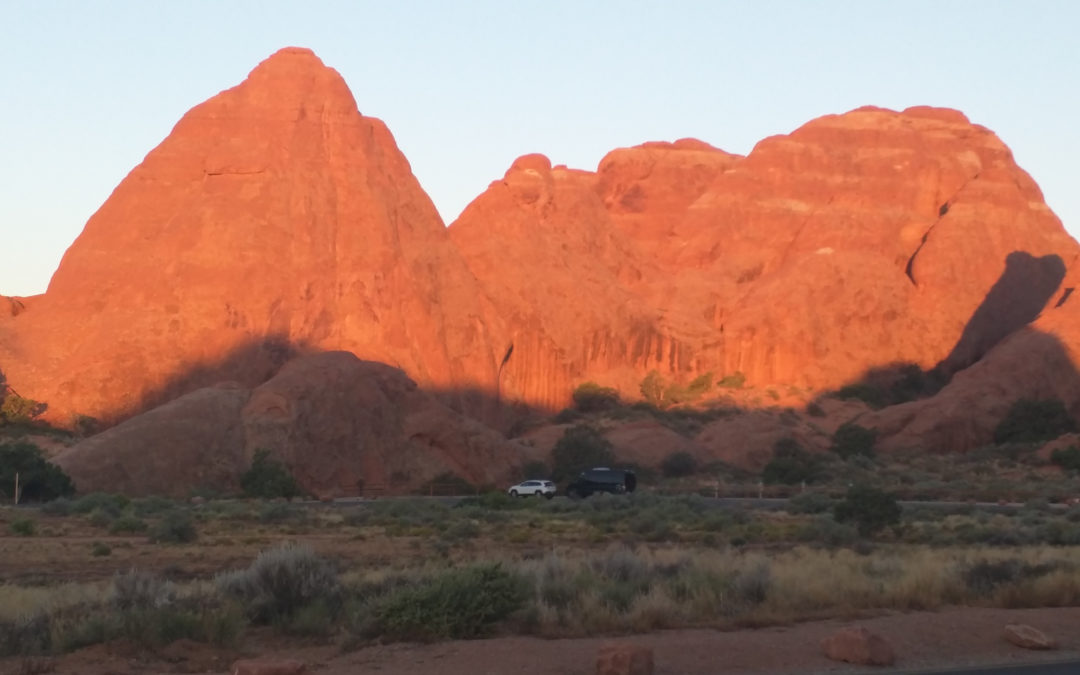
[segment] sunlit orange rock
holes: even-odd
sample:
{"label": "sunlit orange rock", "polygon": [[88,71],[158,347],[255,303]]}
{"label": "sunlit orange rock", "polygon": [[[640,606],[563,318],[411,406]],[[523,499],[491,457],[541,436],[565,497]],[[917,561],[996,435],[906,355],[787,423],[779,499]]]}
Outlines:
{"label": "sunlit orange rock", "polygon": [[506,347],[499,335],[499,320],[448,239],[442,221],[382,121],[361,115],[343,79],[307,49],[285,48],[258,65],[243,83],[215,96],[186,113],[166,139],[121,182],[66,253],[45,294],[31,309],[0,325],[0,368],[16,390],[49,404],[48,417],[63,423],[73,412],[114,421],[201,386],[228,379],[253,387],[268,378],[294,353],[338,348],[404,369],[421,384],[479,413],[480,393],[494,390],[497,362]]}

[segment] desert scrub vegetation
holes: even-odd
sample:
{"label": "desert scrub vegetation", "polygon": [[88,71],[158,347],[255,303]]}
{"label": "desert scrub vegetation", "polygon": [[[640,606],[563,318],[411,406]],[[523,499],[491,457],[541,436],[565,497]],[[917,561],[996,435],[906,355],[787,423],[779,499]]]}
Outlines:
{"label": "desert scrub vegetation", "polygon": [[597,549],[556,547],[540,555],[488,555],[476,560],[440,563],[429,560],[357,568],[339,577],[331,563],[299,545],[265,551],[249,568],[221,574],[213,584],[198,580],[180,584],[138,570],[119,573],[107,584],[76,584],[49,589],[0,586],[0,654],[51,654],[124,637],[151,650],[178,639],[237,645],[249,624],[265,624],[283,635],[316,635],[354,647],[369,642],[463,639],[510,633],[558,637],[632,633],[664,628],[758,626],[892,609],[926,610],[955,605],[998,607],[1068,606],[1080,602],[1080,555],[1076,548],[1035,547],[1018,551],[973,547],[884,546],[862,551],[796,546],[779,551],[614,544]]}

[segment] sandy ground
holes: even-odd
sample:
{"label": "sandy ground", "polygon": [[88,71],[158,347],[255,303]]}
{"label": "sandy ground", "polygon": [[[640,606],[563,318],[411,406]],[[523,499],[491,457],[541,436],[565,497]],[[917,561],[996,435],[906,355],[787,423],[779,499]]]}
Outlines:
{"label": "sandy ground", "polygon": [[[792,626],[722,632],[710,630],[673,630],[617,639],[653,647],[658,675],[901,672],[946,666],[967,666],[1028,663],[1080,657],[1080,608],[1012,610],[962,608],[930,613],[891,614],[854,622],[882,634],[894,646],[899,660],[893,669],[866,669],[833,662],[821,655],[820,640],[839,627],[850,624],[840,621],[811,622]],[[294,646],[288,649],[275,649],[270,645],[257,650],[261,655],[300,659],[308,663],[312,672],[327,675],[374,673],[401,675],[589,675],[595,672],[595,652],[608,638],[546,640],[526,637],[509,637],[422,645],[400,644],[368,647],[344,654],[335,646]],[[227,673],[230,664],[239,654],[198,645],[177,643],[152,658],[133,652],[127,645],[98,645],[41,665],[56,673],[87,675],[129,675],[153,673]],[[1007,623],[1028,623],[1057,638],[1062,648],[1051,652],[1029,652],[1005,642],[1000,633]],[[32,673],[31,664],[17,659],[0,660],[0,674]]]}

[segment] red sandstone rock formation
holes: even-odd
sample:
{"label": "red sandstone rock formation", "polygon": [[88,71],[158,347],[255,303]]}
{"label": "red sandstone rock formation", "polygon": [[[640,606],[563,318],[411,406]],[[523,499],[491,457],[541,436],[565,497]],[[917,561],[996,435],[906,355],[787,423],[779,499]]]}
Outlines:
{"label": "red sandstone rock formation", "polygon": [[[1080,336],[1068,290],[1076,287],[1078,249],[999,138],[955,111],[919,107],[900,112],[870,108],[815,119],[789,135],[767,138],[742,158],[690,139],[612,151],[594,173],[552,166],[541,154],[522,157],[446,230],[383,123],[360,114],[342,78],[306,50],[289,48],[261,63],[243,83],[194,108],[116,189],[68,251],[45,296],[0,300],[0,372],[20,394],[48,403],[50,419],[63,423],[75,412],[113,422],[170,401],[109,435],[124,466],[100,474],[105,445],[87,440],[63,459],[86,485],[136,484],[139,438],[171,438],[168,451],[199,460],[216,480],[232,481],[256,442],[270,444],[312,487],[388,474],[391,454],[351,455],[350,443],[400,448],[371,438],[419,438],[421,451],[402,451],[410,467],[425,462],[476,477],[475,452],[498,465],[484,430],[406,394],[395,378],[331,361],[302,376],[281,367],[299,354],[338,349],[401,369],[423,389],[476,416],[496,420],[495,404],[565,405],[575,384],[591,378],[634,398],[642,378],[654,368],[670,381],[742,372],[760,392],[806,398],[905,363],[957,376],[936,398],[862,415],[861,422],[878,428],[885,448],[966,449],[984,441],[1010,402],[1020,395],[1061,397],[1080,414],[1080,380],[1074,367]],[[711,423],[685,446],[700,456],[756,467],[775,439],[766,413]],[[404,427],[388,430],[361,410],[388,400],[412,410]],[[293,455],[315,427],[333,430],[320,456]],[[661,430],[627,429],[617,440],[639,454]],[[150,459],[196,483],[201,469],[160,456]],[[307,383],[318,380],[336,397],[320,394]],[[767,407],[771,403],[744,396],[742,404]],[[818,448],[821,439],[806,432],[804,444]],[[202,389],[231,379],[237,386]]]}
{"label": "red sandstone rock formation", "polygon": [[169,494],[184,497],[194,486],[230,492],[238,491],[240,475],[249,467],[256,451],[265,449],[288,466],[303,488],[318,496],[351,496],[376,490],[391,494],[407,492],[448,472],[480,485],[506,481],[514,468],[526,460],[527,449],[506,441],[500,434],[440,403],[398,370],[381,364],[362,361],[347,352],[329,352],[296,359],[284,366],[276,376],[252,390],[235,385],[199,389],[131,419],[60,452],[54,460],[72,476],[80,492],[105,491],[132,494]]}
{"label": "red sandstone rock formation", "polygon": [[[195,107],[116,189],[65,255],[46,292],[31,309],[0,325],[0,367],[16,390],[48,403],[51,419],[63,422],[74,412],[113,421],[219,380],[233,379],[250,386],[260,384],[296,351],[340,349],[402,368],[432,391],[491,390],[503,349],[499,321],[447,237],[443,224],[382,121],[361,115],[343,79],[308,50],[287,47],[258,65],[244,82]],[[463,403],[475,412],[479,402]]]}

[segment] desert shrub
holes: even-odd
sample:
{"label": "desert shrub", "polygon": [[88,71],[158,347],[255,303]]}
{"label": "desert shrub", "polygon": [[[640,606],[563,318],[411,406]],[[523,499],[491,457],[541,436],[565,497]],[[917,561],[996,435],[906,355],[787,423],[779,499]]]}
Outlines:
{"label": "desert shrub", "polygon": [[868,485],[856,485],[849,488],[844,499],[834,506],[834,517],[839,522],[853,522],[862,536],[870,536],[879,532],[886,527],[899,525],[902,514],[902,509],[894,495]]}
{"label": "desert shrub", "polygon": [[1044,576],[1055,569],[1055,565],[1047,563],[1036,565],[1031,565],[1017,559],[1007,559],[994,561],[983,560],[973,564],[962,571],[961,576],[969,591],[977,595],[983,596],[988,595],[995,591],[998,587]]}
{"label": "desert shrub", "polygon": [[112,582],[111,602],[118,609],[122,611],[151,609],[161,607],[172,603],[176,598],[176,589],[171,583],[152,573],[135,569],[131,569],[125,572],[119,572],[114,575]]}
{"label": "desert shrub", "polygon": [[178,511],[167,513],[150,531],[150,541],[157,543],[190,543],[197,539],[197,531],[190,514],[186,511]]}
{"label": "desert shrub", "polygon": [[448,470],[436,476],[421,485],[415,490],[415,494],[422,495],[441,495],[445,496],[468,495],[474,495],[478,493],[478,487],[468,480]]}
{"label": "desert shrub", "polygon": [[100,557],[109,556],[112,552],[111,548],[103,542],[95,541],[91,546],[91,554],[96,557]]}
{"label": "desert shrub", "polygon": [[580,412],[572,408],[565,408],[555,415],[551,420],[556,424],[571,424],[579,420],[582,416]]}
{"label": "desert shrub", "polygon": [[0,494],[10,497],[14,496],[15,477],[18,473],[19,483],[20,501],[33,501],[42,502],[74,494],[74,485],[68,475],[55,465],[47,461],[39,447],[25,441],[0,445]]}
{"label": "desert shrub", "polygon": [[1057,449],[1052,452],[1050,458],[1053,463],[1066,470],[1076,472],[1080,472],[1080,449],[1076,446],[1070,446],[1069,448],[1063,449]]}
{"label": "desert shrub", "polygon": [[172,500],[164,497],[156,496],[149,496],[151,497],[138,498],[131,501],[131,508],[135,515],[141,517],[157,515],[177,508],[177,504]]}
{"label": "desert shrub", "polygon": [[18,536],[29,537],[34,535],[36,531],[36,524],[34,520],[27,518],[20,518],[14,520],[9,523],[9,530],[14,534]]}
{"label": "desert shrub", "polygon": [[664,403],[664,394],[666,387],[662,377],[657,370],[653,370],[648,373],[642,381],[639,388],[642,395],[646,402],[656,407],[661,407]]}
{"label": "desert shrub", "polygon": [[737,598],[748,604],[759,604],[765,601],[772,583],[772,577],[770,565],[767,561],[761,560],[755,564],[741,570],[736,574],[732,586]]}
{"label": "desert shrub", "polygon": [[786,509],[789,513],[800,514],[815,514],[824,513],[830,510],[834,504],[827,494],[819,492],[807,492],[791,498],[788,502]]}
{"label": "desert shrub", "polygon": [[282,463],[271,458],[269,450],[256,450],[250,469],[241,476],[240,483],[245,496],[257,498],[290,498],[301,495],[300,488],[286,466]]}
{"label": "desert shrub", "polygon": [[846,400],[859,400],[865,403],[873,409],[879,409],[883,407],[887,404],[887,397],[884,391],[879,387],[870,383],[865,382],[861,382],[842,387],[832,395],[836,398]]}
{"label": "desert shrub", "polygon": [[579,411],[585,413],[601,411],[617,406],[620,400],[618,391],[610,387],[604,387],[594,382],[589,381],[581,384],[573,391],[572,396],[575,408]]}
{"label": "desert shrub", "polygon": [[66,516],[70,514],[72,510],[72,506],[73,502],[69,499],[65,497],[61,497],[45,503],[41,506],[40,511],[45,514],[56,516]]}
{"label": "desert shrub", "polygon": [[661,462],[661,470],[664,476],[671,478],[688,476],[694,474],[698,468],[698,463],[694,456],[688,452],[684,451],[678,451],[670,454]]}
{"label": "desert shrub", "polygon": [[815,402],[812,402],[807,405],[805,410],[807,414],[813,417],[824,417],[826,414],[824,410],[821,405]]}
{"label": "desert shrub", "polygon": [[43,612],[36,612],[31,614],[8,619],[0,616],[0,657],[33,654],[41,654],[47,652],[52,641],[51,636],[49,616]]}
{"label": "desert shrub", "polygon": [[123,516],[111,522],[109,526],[110,533],[117,534],[139,533],[147,530],[147,523],[141,519],[134,516]]}
{"label": "desert shrub", "polygon": [[376,607],[370,629],[373,633],[390,640],[427,641],[442,639],[469,639],[483,636],[496,624],[524,606],[530,594],[529,586],[522,577],[505,569],[500,564],[487,564],[445,572],[410,587],[403,588],[392,594]]}
{"label": "desert shrub", "polygon": [[815,456],[804,451],[797,441],[791,438],[781,438],[775,445],[773,451],[773,457],[764,468],[761,479],[767,484],[780,484],[795,485],[803,482],[810,483],[818,478],[819,468],[819,461]]}
{"label": "desert shrub", "polygon": [[739,389],[743,388],[746,382],[746,376],[741,371],[738,371],[722,377],[717,384],[718,387],[733,389]]}
{"label": "desert shrub", "polygon": [[219,590],[243,604],[253,622],[270,623],[289,620],[301,609],[315,603],[322,603],[329,610],[339,607],[340,586],[336,572],[331,564],[306,545],[287,544],[260,553],[248,569],[219,574],[215,581]]}
{"label": "desert shrub", "polygon": [[848,523],[840,523],[828,516],[820,516],[807,524],[798,534],[800,540],[808,542],[822,544],[831,548],[850,545],[857,541],[859,534],[856,527]]}
{"label": "desert shrub", "polygon": [[876,441],[876,432],[853,423],[849,422],[840,426],[835,432],[832,445],[830,449],[842,458],[847,459],[858,456],[873,457],[874,453],[874,445]]}
{"label": "desert shrub", "polygon": [[546,463],[539,461],[531,461],[523,464],[519,472],[519,476],[522,480],[539,479],[546,479],[550,477],[551,472]]}
{"label": "desert shrub", "polygon": [[1013,403],[1008,412],[995,429],[994,434],[994,443],[1031,443],[1052,440],[1066,433],[1076,431],[1076,424],[1060,399],[1035,400],[1031,399],[1019,399]]}
{"label": "desert shrub", "polygon": [[9,389],[0,404],[0,427],[4,424],[30,424],[46,410],[46,405],[34,400],[20,396]]}
{"label": "desert shrub", "polygon": [[551,452],[552,462],[552,479],[558,481],[574,477],[583,470],[598,466],[607,466],[613,463],[615,459],[611,443],[595,428],[585,425],[577,425],[566,430],[563,435],[556,443]]}
{"label": "desert shrub", "polygon": [[262,522],[268,523],[281,522],[295,518],[299,516],[301,512],[298,508],[286,502],[273,502],[262,505],[259,509],[257,518]]}
{"label": "desert shrub", "polygon": [[85,495],[74,501],[71,505],[71,511],[75,513],[86,514],[100,509],[108,514],[113,518],[119,517],[130,504],[130,500],[125,496],[98,492]]}

